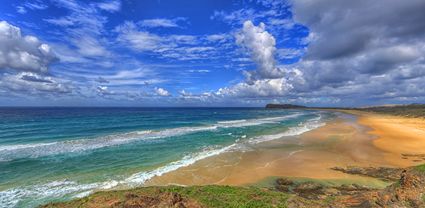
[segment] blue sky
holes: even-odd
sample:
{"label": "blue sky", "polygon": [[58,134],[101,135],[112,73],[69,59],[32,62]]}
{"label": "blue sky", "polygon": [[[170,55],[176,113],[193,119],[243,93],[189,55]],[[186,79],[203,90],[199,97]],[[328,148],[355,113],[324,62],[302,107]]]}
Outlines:
{"label": "blue sky", "polygon": [[[0,9],[0,51],[0,105],[99,106],[261,106],[269,102],[287,102],[311,105],[370,105],[374,104],[424,102],[424,48],[423,26],[417,20],[423,18],[424,3],[417,1],[402,3],[392,0],[380,10],[375,10],[365,1],[349,4],[343,4],[329,0],[312,2],[308,0],[296,1],[253,0],[249,1],[209,0],[188,0],[182,1],[164,0],[140,1],[120,0],[102,1],[46,0],[19,1],[3,0]],[[400,17],[394,22],[392,15],[398,13],[408,12],[416,17]],[[342,12],[350,9],[352,17]],[[398,29],[390,26],[399,24]]]}

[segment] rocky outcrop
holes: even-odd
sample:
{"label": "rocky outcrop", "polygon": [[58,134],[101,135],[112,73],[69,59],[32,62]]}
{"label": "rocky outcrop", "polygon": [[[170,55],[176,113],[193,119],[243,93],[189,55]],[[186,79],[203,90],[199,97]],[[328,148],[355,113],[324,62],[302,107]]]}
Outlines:
{"label": "rocky outcrop", "polygon": [[418,171],[413,168],[403,169],[360,167],[349,167],[343,168],[340,167],[332,169],[346,173],[374,177],[395,182],[384,189],[373,189],[354,184],[350,185],[332,186],[326,186],[311,182],[296,182],[289,179],[278,179],[275,186],[276,190],[296,195],[288,201],[288,207],[332,207],[336,208],[343,207],[362,207],[366,208],[371,207],[383,208],[392,207],[407,207],[418,208],[425,207],[425,175],[423,171]]}
{"label": "rocky outcrop", "polygon": [[376,196],[370,199],[370,205],[376,205],[376,207],[425,207],[425,179],[424,175],[415,171],[408,170],[404,170],[398,182],[393,184],[385,189],[379,192]]}
{"label": "rocky outcrop", "polygon": [[381,179],[387,181],[395,181],[399,179],[400,175],[403,170],[398,168],[377,167],[361,167],[350,166],[346,167],[337,167],[331,168],[331,169],[345,173],[355,175],[367,176]]}

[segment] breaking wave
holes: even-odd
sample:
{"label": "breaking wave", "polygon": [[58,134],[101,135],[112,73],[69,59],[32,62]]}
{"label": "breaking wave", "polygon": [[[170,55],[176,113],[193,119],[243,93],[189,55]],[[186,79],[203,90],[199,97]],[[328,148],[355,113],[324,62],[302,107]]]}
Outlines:
{"label": "breaking wave", "polygon": [[234,128],[251,126],[274,123],[304,115],[300,113],[296,113],[294,114],[277,117],[273,117],[254,119],[238,120],[220,121],[215,124],[206,126],[184,127],[175,128],[160,130],[153,130],[137,131],[126,133],[104,136],[91,139],[83,139],[62,141],[46,143],[23,144],[11,145],[6,145],[0,146],[0,161],[9,161],[21,158],[35,158],[52,155],[68,153],[73,153],[87,151],[107,147],[120,145],[138,141],[150,140],[171,137],[184,135],[204,131],[213,131],[222,128]]}

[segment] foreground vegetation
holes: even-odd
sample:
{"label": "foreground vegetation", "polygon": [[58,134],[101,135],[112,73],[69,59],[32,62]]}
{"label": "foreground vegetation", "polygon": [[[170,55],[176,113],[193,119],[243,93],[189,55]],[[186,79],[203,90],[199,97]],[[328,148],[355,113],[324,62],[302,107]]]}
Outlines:
{"label": "foreground vegetation", "polygon": [[425,207],[425,164],[405,169],[377,167],[335,167],[333,170],[356,175],[371,177],[387,181],[389,185],[385,188],[369,187],[356,184],[324,184],[317,180],[305,180],[286,178],[276,178],[273,187],[266,188],[250,187],[219,186],[215,185],[184,187],[175,186],[157,187],[143,187],[127,190],[102,191],[83,198],[65,202],[52,203],[42,206],[46,208],[103,207],[123,207],[127,208],[146,207],[166,208],[171,207],[192,208],[227,207],[232,208],[253,207],[270,207],[307,208],[332,207],[336,208],[353,207]]}
{"label": "foreground vegetation", "polygon": [[253,187],[244,187],[222,186],[210,185],[206,186],[180,187],[178,186],[156,187],[145,187],[128,190],[122,190],[98,192],[86,197],[67,202],[57,203],[51,203],[43,207],[59,207],[63,208],[86,207],[194,207],[274,207],[286,207],[286,203],[289,195],[285,193]]}

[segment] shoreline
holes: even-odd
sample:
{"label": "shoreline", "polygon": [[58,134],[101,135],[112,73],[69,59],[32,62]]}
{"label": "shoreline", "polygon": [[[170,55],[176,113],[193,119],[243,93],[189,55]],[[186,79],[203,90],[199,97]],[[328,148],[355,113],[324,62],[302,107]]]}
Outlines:
{"label": "shoreline", "polygon": [[[343,111],[342,113],[354,115],[355,119],[339,117],[323,126],[296,136],[283,138],[258,144],[252,147],[250,151],[232,152],[227,152],[198,161],[193,164],[151,179],[146,182],[144,186],[184,185],[185,186],[214,184],[219,185],[231,185],[242,186],[258,183],[270,177],[298,177],[329,180],[343,180],[365,184],[370,183],[379,183],[375,180],[365,177],[351,175],[332,170],[333,167],[357,166],[366,167],[392,167],[399,168],[417,165],[424,161],[414,158],[406,159],[405,155],[425,154],[425,137],[421,138],[410,133],[412,126],[406,126],[406,121],[414,118],[407,118],[354,111]],[[400,148],[410,147],[410,141],[418,142],[423,140],[424,148],[420,145],[411,152],[400,152]],[[394,144],[401,141],[396,139],[405,135],[415,139],[404,141],[402,145]],[[398,119],[398,123],[385,126],[385,121],[392,121]],[[388,131],[396,131],[397,135],[389,134],[379,129],[384,128]],[[403,128],[408,128],[404,132]]]}

